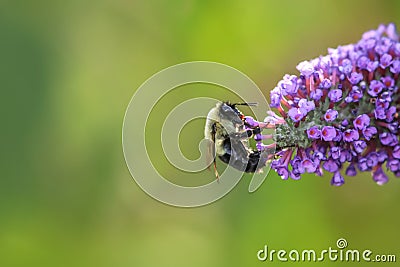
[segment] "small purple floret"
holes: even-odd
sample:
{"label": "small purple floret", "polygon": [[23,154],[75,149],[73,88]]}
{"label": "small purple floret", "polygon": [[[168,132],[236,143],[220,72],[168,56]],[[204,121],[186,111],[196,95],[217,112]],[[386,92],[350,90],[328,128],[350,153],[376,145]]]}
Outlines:
{"label": "small purple floret", "polygon": [[360,115],[354,120],[353,124],[356,129],[361,130],[362,130],[367,127],[370,123],[370,119],[368,115],[364,114],[361,115]]}
{"label": "small purple floret", "polygon": [[339,171],[336,171],[333,176],[331,180],[331,185],[338,186],[339,186],[343,185],[345,181],[344,180],[343,176],[341,175]]}
{"label": "small purple floret", "polygon": [[307,61],[302,61],[304,62],[299,63],[296,68],[300,71],[300,73],[307,77],[309,77],[314,71],[314,67],[311,63]]}
{"label": "small purple floret", "polygon": [[324,126],[321,131],[322,139],[326,141],[331,141],[335,138],[337,133],[335,128],[331,126]]}
{"label": "small purple floret", "polygon": [[328,96],[332,102],[336,102],[335,103],[341,100],[342,96],[342,90],[338,89],[334,89],[330,91],[329,90]]}
{"label": "small purple floret", "polygon": [[318,128],[317,126],[313,126],[307,130],[307,132],[308,138],[316,140],[314,139],[320,139],[321,137],[321,132]]}
{"label": "small purple floret", "polygon": [[325,121],[330,122],[334,121],[338,116],[338,112],[337,111],[332,109],[328,109],[326,112],[324,117]]}
{"label": "small purple floret", "polygon": [[347,167],[346,171],[346,175],[349,176],[356,176],[357,174],[356,168],[355,168],[353,164],[351,164]]}
{"label": "small purple floret", "polygon": [[388,182],[388,177],[384,172],[380,166],[374,173],[373,171],[373,179],[378,185],[382,185]]}

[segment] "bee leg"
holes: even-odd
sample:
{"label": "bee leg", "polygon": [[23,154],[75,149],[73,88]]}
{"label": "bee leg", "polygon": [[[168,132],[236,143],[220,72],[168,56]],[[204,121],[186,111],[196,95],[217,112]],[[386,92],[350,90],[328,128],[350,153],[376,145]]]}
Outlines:
{"label": "bee leg", "polygon": [[216,129],[217,127],[215,123],[212,126],[212,132],[211,132],[213,144],[212,149],[213,163],[215,175],[218,182],[219,182],[219,175],[217,169],[216,162],[215,145],[215,141]]}
{"label": "bee leg", "polygon": [[214,164],[213,162],[214,170],[217,182],[219,183],[219,174],[217,170],[216,161],[214,157]]}

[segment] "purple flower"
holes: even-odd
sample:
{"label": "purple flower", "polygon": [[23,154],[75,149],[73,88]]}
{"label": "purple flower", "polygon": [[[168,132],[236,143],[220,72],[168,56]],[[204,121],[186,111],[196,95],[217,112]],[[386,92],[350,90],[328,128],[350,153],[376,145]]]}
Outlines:
{"label": "purple flower", "polygon": [[339,166],[338,162],[334,160],[331,158],[324,162],[323,167],[323,168],[329,172],[335,172],[339,170]]}
{"label": "purple flower", "polygon": [[330,89],[332,85],[332,82],[328,79],[326,78],[322,80],[320,84],[320,87],[323,89]]}
{"label": "purple flower", "polygon": [[317,126],[313,126],[307,130],[307,132],[308,138],[313,139],[320,139],[321,135],[321,131],[319,130]]}
{"label": "purple flower", "polygon": [[294,170],[290,172],[290,177],[294,180],[299,180],[301,177],[301,173],[295,170]]}
{"label": "purple flower", "polygon": [[390,171],[395,172],[399,171],[400,169],[400,160],[396,159],[389,159],[387,163],[387,167]]}
{"label": "purple flower", "polygon": [[397,59],[392,62],[392,66],[390,67],[390,71],[394,74],[399,74],[400,72],[400,60]]}
{"label": "purple flower", "polygon": [[300,108],[296,108],[292,107],[288,112],[289,117],[295,122],[297,122],[301,120],[305,115],[306,113],[304,109],[303,110]]}
{"label": "purple flower", "polygon": [[351,153],[346,149],[342,149],[340,153],[340,156],[339,161],[342,163],[347,162],[345,161],[349,162],[351,161],[353,157]]}
{"label": "purple flower", "polygon": [[378,154],[376,152],[372,152],[368,154],[366,158],[367,160],[367,166],[371,168],[377,165],[378,163]]}
{"label": "purple flower", "polygon": [[381,82],[383,83],[384,87],[389,88],[394,86],[394,80],[393,78],[389,76],[384,76],[386,77],[381,77]]}
{"label": "purple flower", "polygon": [[372,137],[376,134],[377,134],[377,130],[376,127],[370,126],[371,127],[367,127],[363,129],[363,134],[365,138],[367,141],[371,140]]}
{"label": "purple flower", "polygon": [[381,150],[377,152],[378,156],[378,160],[381,164],[382,163],[388,158],[387,152],[385,150]]}
{"label": "purple flower", "polygon": [[392,101],[391,94],[392,96],[392,92],[388,91],[384,91],[386,92],[382,92],[381,96],[380,94],[380,99],[383,101],[387,102],[391,102]]}
{"label": "purple flower", "polygon": [[[256,142],[255,146],[259,152],[263,151],[259,140],[269,135],[259,133],[259,129],[272,128],[267,122],[273,121],[277,131],[272,137],[276,142],[278,160],[273,160],[271,166],[284,179],[300,179],[301,175],[307,172],[322,176],[322,168],[334,174],[331,182],[334,186],[343,184],[342,169],[350,176],[355,176],[357,172],[356,167],[361,171],[372,171],[374,180],[381,184],[387,182],[387,177],[382,170],[383,165],[395,175],[400,177],[399,113],[400,61],[400,48],[399,37],[393,24],[380,25],[378,29],[365,33],[357,44],[344,45],[328,50],[328,55],[299,63],[297,67],[301,74],[296,75],[285,75],[276,88],[271,91],[271,106],[279,111],[280,116],[271,114],[262,122],[246,123],[245,130],[249,131]],[[347,168],[343,166],[346,162],[351,163]]]}
{"label": "purple flower", "polygon": [[319,101],[323,95],[323,93],[321,89],[314,89],[316,90],[312,91],[310,95],[313,100]]}
{"label": "purple flower", "polygon": [[357,102],[363,97],[363,93],[359,88],[358,86],[353,86],[353,87],[349,94],[345,99],[347,103],[353,102]]}
{"label": "purple flower", "polygon": [[324,154],[325,153],[323,153],[320,151],[314,151],[313,158],[314,161],[316,162],[320,162],[322,160],[326,160],[326,158]]}
{"label": "purple flower", "polygon": [[359,139],[359,134],[357,130],[351,129],[346,130],[343,134],[343,140],[347,142],[351,142]]}
{"label": "purple flower", "polygon": [[388,110],[386,114],[386,121],[390,122],[393,121],[394,118],[392,117],[395,115],[396,111],[396,107],[392,106],[391,106]]}
{"label": "purple flower", "polygon": [[280,177],[284,180],[287,180],[289,176],[289,172],[287,166],[280,166],[277,168],[277,172]]}
{"label": "purple flower", "polygon": [[332,147],[330,150],[331,157],[334,159],[339,159],[341,154],[341,151],[339,147]]}
{"label": "purple flower", "polygon": [[301,159],[297,156],[296,155],[293,159],[293,160],[290,161],[293,168],[293,170],[295,170],[299,172],[300,173],[304,173],[305,170],[302,168],[301,163]]}
{"label": "purple flower", "polygon": [[[255,120],[250,116],[246,116],[244,117],[245,119],[245,123],[251,127],[256,128],[254,127],[259,127],[259,122],[258,122]],[[261,134],[257,134],[261,137],[258,139],[262,139],[262,135]]]}
{"label": "purple flower", "polygon": [[398,140],[396,135],[391,133],[385,132],[384,132],[379,135],[381,143],[384,145],[390,146],[394,146],[398,144]]}
{"label": "purple flower", "polygon": [[400,128],[399,127],[399,123],[396,121],[388,124],[388,128],[392,133],[396,134]]}
{"label": "purple flower", "polygon": [[365,158],[360,158],[358,161],[358,167],[360,171],[366,171],[370,170],[367,164],[367,159]]}
{"label": "purple flower", "polygon": [[293,75],[285,75],[282,80],[278,83],[278,87],[281,88],[282,94],[285,95],[289,94],[290,95],[295,95],[297,94],[298,86],[297,81],[297,77]]}
{"label": "purple flower", "polygon": [[342,132],[339,130],[335,128],[336,134],[336,136],[331,140],[337,142],[338,142],[342,140]]}
{"label": "purple flower", "polygon": [[360,140],[358,141],[354,141],[353,144],[355,150],[358,154],[362,153],[364,149],[365,149],[367,145],[365,141]]}
{"label": "purple flower", "polygon": [[390,39],[399,41],[399,36],[397,32],[395,24],[391,23],[387,25],[386,29],[386,33]]}
{"label": "purple flower", "polygon": [[329,90],[328,96],[332,102],[336,102],[335,103],[341,100],[342,96],[342,90],[338,89],[334,89],[330,91]]}
{"label": "purple flower", "polygon": [[392,56],[386,53],[380,58],[380,67],[384,69],[388,67],[392,62]]}
{"label": "purple flower", "polygon": [[337,118],[338,114],[338,112],[337,111],[332,109],[328,109],[325,114],[324,118],[327,122],[331,122],[335,120]]}
{"label": "purple flower", "polygon": [[377,61],[369,61],[367,65],[367,70],[370,72],[374,72],[377,68],[379,64],[379,62]]}
{"label": "purple flower", "polygon": [[360,115],[353,121],[353,123],[354,127],[359,130],[362,130],[370,124],[370,119],[368,115],[364,114]]}
{"label": "purple flower", "polygon": [[368,92],[368,93],[373,97],[379,96],[377,95],[383,90],[384,86],[381,82],[376,80],[372,80],[369,87]]}
{"label": "purple flower", "polygon": [[388,178],[386,174],[383,171],[381,167],[380,167],[374,172],[373,173],[373,179],[378,185],[382,185],[388,182]]}
{"label": "purple flower", "polygon": [[400,147],[398,144],[393,150],[393,154],[392,154],[394,158],[400,159]]}
{"label": "purple flower", "polygon": [[[378,37],[378,31],[374,30],[371,30],[366,32],[362,35],[362,39],[365,40],[369,40],[367,39],[374,40],[375,40],[376,37]],[[373,47],[372,45],[371,49]]]}
{"label": "purple flower", "polygon": [[352,72],[349,78],[350,83],[354,85],[358,84],[363,79],[363,75],[361,73],[353,72]]}
{"label": "purple flower", "polygon": [[316,171],[317,165],[309,159],[307,158],[305,159],[301,162],[301,164],[305,170],[309,173],[314,173]]}
{"label": "purple flower", "polygon": [[[329,71],[332,66],[332,62],[330,56],[321,56],[320,58],[319,56],[319,61],[318,66],[319,66],[321,70],[325,71]],[[399,50],[400,52],[400,49]]]}
{"label": "purple flower", "polygon": [[340,71],[347,75],[351,73],[353,68],[352,62],[348,59],[344,59],[342,62],[340,68],[339,66],[339,71]]}
{"label": "purple flower", "polygon": [[302,61],[304,62],[299,63],[296,68],[300,71],[300,73],[304,75],[305,77],[309,77],[310,75],[314,73],[314,67],[311,63],[307,61]]}
{"label": "purple flower", "polygon": [[399,42],[397,43],[393,46],[393,50],[396,56],[399,57],[400,57],[400,44]]}
{"label": "purple flower", "polygon": [[380,107],[376,107],[376,109],[374,111],[375,118],[381,120],[385,120],[386,118],[386,116],[385,109],[379,106]]}
{"label": "purple flower", "polygon": [[282,98],[282,96],[279,88],[277,87],[275,87],[270,93],[271,102],[269,107],[276,108],[280,106],[280,102]]}
{"label": "purple flower", "polygon": [[389,106],[390,100],[389,102],[383,99],[379,98],[377,98],[375,104],[376,108],[380,108],[387,109]]}
{"label": "purple flower", "polygon": [[356,176],[357,172],[355,166],[354,168],[354,164],[350,164],[347,168],[346,171],[346,175],[349,176]]}
{"label": "purple flower", "polygon": [[301,99],[298,103],[298,105],[299,107],[305,109],[307,113],[315,109],[315,106],[314,101],[308,101],[305,99]]}
{"label": "purple flower", "polygon": [[338,186],[340,186],[344,184],[344,179],[342,175],[341,175],[339,171],[336,171],[333,176],[331,180],[331,185]]}
{"label": "purple flower", "polygon": [[357,64],[357,66],[361,69],[366,69],[368,64],[370,60],[369,61],[368,57],[364,56],[362,56],[358,59]]}
{"label": "purple flower", "polygon": [[332,141],[336,136],[336,129],[334,127],[330,126],[324,126],[321,131],[322,139],[326,141]]}
{"label": "purple flower", "polygon": [[389,47],[387,45],[383,44],[378,44],[375,48],[375,52],[382,57],[382,56],[388,52]]}

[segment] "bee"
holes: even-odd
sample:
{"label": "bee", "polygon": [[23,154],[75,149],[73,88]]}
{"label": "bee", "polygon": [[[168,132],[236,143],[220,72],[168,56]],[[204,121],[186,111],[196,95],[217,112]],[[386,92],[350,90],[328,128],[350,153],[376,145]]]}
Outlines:
{"label": "bee", "polygon": [[252,106],[257,104],[255,103],[238,103],[232,104],[228,102],[218,102],[216,106],[209,111],[205,126],[205,138],[212,141],[212,145],[209,146],[208,154],[213,156],[213,164],[216,178],[220,178],[216,166],[216,154],[220,160],[236,169],[249,173],[260,172],[265,165],[267,160],[267,153],[252,149],[249,145],[249,138],[261,132],[260,127],[255,127],[248,124],[245,117],[236,106],[242,105],[247,106]]}

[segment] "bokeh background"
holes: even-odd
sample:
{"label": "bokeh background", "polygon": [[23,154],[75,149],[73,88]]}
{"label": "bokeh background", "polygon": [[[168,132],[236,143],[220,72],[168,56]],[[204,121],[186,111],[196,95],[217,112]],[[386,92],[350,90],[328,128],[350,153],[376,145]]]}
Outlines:
{"label": "bokeh background", "polygon": [[[377,253],[395,253],[400,261],[399,240],[399,220],[400,180],[392,177],[387,186],[377,186],[368,174],[346,179],[345,187],[336,188],[329,186],[330,174],[323,177],[305,176],[301,181],[283,181],[272,172],[259,190],[252,194],[247,193],[248,181],[245,177],[232,192],[212,205],[192,209],[176,208],[159,203],[145,194],[133,181],[125,164],[121,144],[122,123],[125,110],[135,90],[149,77],[163,68],[186,61],[207,60],[225,63],[247,73],[264,91],[266,96],[285,73],[294,73],[298,62],[325,54],[327,48],[358,41],[363,32],[389,22],[400,24],[400,1],[390,1],[152,1],[103,0],[95,1],[4,1],[0,2],[1,139],[0,220],[0,266],[258,266],[263,265],[280,266],[288,263],[258,261],[255,253],[265,245],[275,249],[326,249],[342,237],[347,239],[350,248],[370,249]],[[159,144],[159,123],[173,106],[192,96],[208,96],[226,100],[227,95],[223,90],[205,86],[198,86],[187,94],[174,92],[163,100],[153,120],[154,143],[150,148],[161,172],[170,173],[171,168],[162,156]],[[188,157],[196,158],[198,152],[193,140],[200,140],[203,133],[203,121],[194,121],[182,133],[182,147]],[[197,179],[213,179],[212,172],[204,172],[186,182],[196,184]],[[342,266],[346,263],[324,261],[325,266]],[[305,266],[317,266],[321,263],[306,263]]]}

